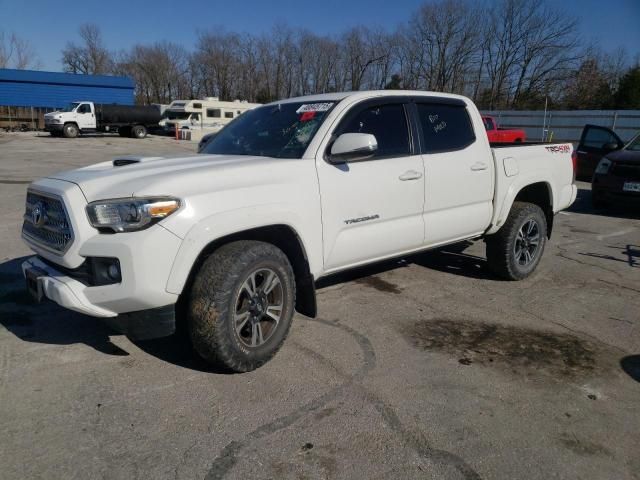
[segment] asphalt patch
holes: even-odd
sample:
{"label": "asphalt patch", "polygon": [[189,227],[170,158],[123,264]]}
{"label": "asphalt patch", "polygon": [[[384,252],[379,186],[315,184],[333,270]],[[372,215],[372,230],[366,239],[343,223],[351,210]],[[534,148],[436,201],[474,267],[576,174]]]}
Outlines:
{"label": "asphalt patch", "polygon": [[427,351],[444,352],[457,358],[459,363],[465,366],[476,364],[491,366],[506,366],[516,373],[525,370],[537,370],[546,372],[555,376],[572,376],[590,374],[596,369],[596,349],[589,343],[572,335],[555,333],[459,319],[437,318],[426,321],[419,321],[413,324],[404,332],[410,342],[417,348]]}
{"label": "asphalt patch", "polygon": [[585,439],[581,439],[572,434],[564,433],[558,439],[561,445],[575,453],[582,456],[592,456],[596,455],[607,456],[612,456],[611,452],[603,446]]}

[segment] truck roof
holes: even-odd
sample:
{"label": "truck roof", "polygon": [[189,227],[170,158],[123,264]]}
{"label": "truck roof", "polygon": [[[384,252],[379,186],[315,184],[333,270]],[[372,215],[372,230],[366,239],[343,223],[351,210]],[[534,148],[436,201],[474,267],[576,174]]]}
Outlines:
{"label": "truck roof", "polygon": [[285,103],[308,102],[328,102],[332,101],[336,102],[348,98],[352,98],[357,100],[362,99],[371,98],[379,96],[416,96],[449,98],[462,100],[466,102],[470,102],[469,98],[459,95],[437,92],[413,90],[369,90],[367,91],[361,91],[339,92],[304,96],[296,97],[272,102],[267,105],[275,105]]}

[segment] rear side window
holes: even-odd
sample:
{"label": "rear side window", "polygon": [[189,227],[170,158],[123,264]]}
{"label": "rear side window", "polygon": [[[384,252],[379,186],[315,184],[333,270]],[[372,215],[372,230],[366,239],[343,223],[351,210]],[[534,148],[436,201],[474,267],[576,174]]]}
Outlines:
{"label": "rear side window", "polygon": [[409,142],[409,137],[406,118],[402,104],[388,104],[367,108],[356,114],[355,117],[351,117],[340,131],[340,133],[365,133],[374,135],[376,137],[378,148],[374,158],[397,156],[408,156],[410,151]]}
{"label": "rear side window", "polygon": [[224,114],[225,118],[233,118],[234,116],[233,112],[225,112]]}
{"label": "rear side window", "polygon": [[423,103],[417,105],[419,119],[422,131],[422,138],[423,152],[428,153],[451,151],[464,149],[475,141],[475,133],[465,106],[443,104],[429,104]]}
{"label": "rear side window", "polygon": [[494,130],[494,124],[492,119],[486,117],[482,119],[486,130],[489,131]]}

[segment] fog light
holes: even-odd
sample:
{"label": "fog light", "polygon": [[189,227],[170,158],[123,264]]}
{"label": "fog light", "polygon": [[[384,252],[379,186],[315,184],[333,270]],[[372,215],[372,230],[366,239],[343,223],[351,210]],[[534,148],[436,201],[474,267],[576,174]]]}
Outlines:
{"label": "fog light", "polygon": [[120,283],[122,275],[119,261],[117,258],[101,257],[90,257],[87,259],[90,263],[91,286],[97,286],[110,285],[116,283]]}
{"label": "fog light", "polygon": [[108,268],[108,274],[111,279],[115,281],[119,281],[120,279],[120,272],[117,264],[111,264]]}

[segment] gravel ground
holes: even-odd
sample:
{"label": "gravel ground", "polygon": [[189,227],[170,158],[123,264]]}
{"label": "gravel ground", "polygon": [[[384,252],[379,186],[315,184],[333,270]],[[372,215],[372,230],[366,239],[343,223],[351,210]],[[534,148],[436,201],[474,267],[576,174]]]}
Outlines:
{"label": "gravel ground", "polygon": [[296,316],[289,338],[276,358],[258,371],[239,375],[217,374],[196,358],[181,337],[133,343],[91,318],[63,310],[54,304],[32,305],[24,291],[18,265],[29,252],[19,235],[27,182],[48,173],[102,161],[123,153],[170,154],[195,151],[195,145],[158,137],[137,140],[106,136],[59,139],[33,133],[0,135],[0,294],[0,462],[2,479],[47,478],[194,478],[351,479],[355,478],[502,479],[640,479],[640,360],[640,214],[622,211],[591,211],[589,185],[581,182],[578,200],[570,210],[557,216],[553,238],[534,277],[518,283],[496,280],[486,269],[483,242],[469,242],[325,279],[318,286],[319,319]]}

